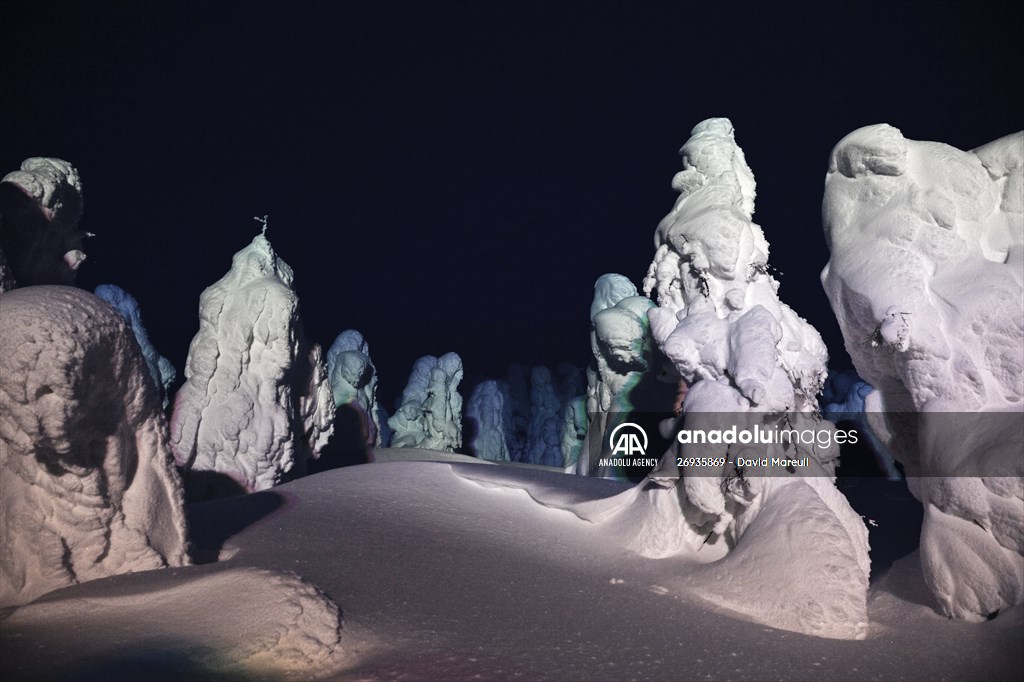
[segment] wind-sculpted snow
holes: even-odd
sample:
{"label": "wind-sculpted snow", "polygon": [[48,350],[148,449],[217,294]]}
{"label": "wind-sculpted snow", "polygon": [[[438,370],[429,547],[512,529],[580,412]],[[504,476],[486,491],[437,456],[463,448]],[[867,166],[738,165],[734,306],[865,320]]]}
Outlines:
{"label": "wind-sculpted snow", "polygon": [[78,229],[77,224],[82,214],[82,185],[76,169],[67,162],[56,158],[33,157],[25,160],[19,170],[7,174],[0,183],[0,292],[19,286],[50,284],[71,284],[86,256],[81,249],[83,239],[91,235]]}
{"label": "wind-sculpted snow", "polygon": [[334,404],[320,347],[304,340],[297,296],[292,288],[293,270],[275,254],[264,234],[258,234],[252,243],[234,255],[230,272],[203,292],[200,301],[200,329],[192,341],[185,369],[186,381],[176,394],[172,428],[172,444],[178,464],[188,468],[190,478],[196,472],[218,472],[248,491],[262,490],[304,473],[307,459],[316,457],[330,436],[333,426]]}
{"label": "wind-sculpted snow", "polygon": [[160,394],[164,407],[168,404],[168,393],[176,377],[176,370],[168,359],[159,354],[150,342],[148,333],[143,323],[138,302],[132,295],[115,285],[101,284],[94,291],[95,295],[113,306],[128,322],[135,337],[139,344],[151,376]]}
{"label": "wind-sculpted snow", "polygon": [[118,313],[94,295],[68,286],[35,286],[0,294],[0,518],[0,606],[23,604],[50,590],[100,577],[187,563],[181,482],[171,460],[166,425],[158,395],[130,329]]}
{"label": "wind-sculpted snow", "polygon": [[447,353],[439,358],[432,356],[425,356],[416,361],[402,396],[400,406],[394,415],[389,418],[388,423],[392,431],[391,446],[398,448],[423,448],[455,452],[462,444],[462,398],[458,391],[458,387],[463,377],[463,367],[460,357],[454,353]]}
{"label": "wind-sculpted snow", "polygon": [[872,425],[905,468],[911,490],[926,508],[920,548],[925,578],[947,616],[978,620],[1024,599],[1024,498],[1021,420],[1024,400],[1024,133],[1007,136],[968,153],[940,143],[908,140],[895,128],[882,124],[858,129],[839,142],[829,160],[822,219],[832,257],[821,276],[858,373],[876,388],[879,402]]}
{"label": "wind-sculpted snow", "polygon": [[381,412],[377,402],[377,378],[376,369],[370,357],[368,344],[360,333],[354,330],[346,330],[339,334],[327,352],[327,370],[335,405],[338,409],[347,405],[359,418],[364,447],[375,447],[383,445],[381,427]]}
{"label": "wind-sculpted snow", "polygon": [[[671,182],[680,195],[670,213],[660,222],[655,235],[656,254],[644,283],[644,291],[658,302],[647,314],[653,338],[680,378],[680,424],[690,429],[789,427],[834,433],[834,425],[815,416],[817,397],[825,377],[826,350],[818,332],[778,299],[779,283],[768,273],[768,241],[753,219],[755,182],[728,119],[709,119],[697,125],[681,151],[684,168]],[[789,475],[759,467],[735,467],[737,455],[752,456],[739,446],[727,444],[684,444],[672,449],[643,485],[644,493],[659,499],[651,504],[655,533],[637,535],[637,551],[650,557],[697,551],[692,542],[733,544],[736,552],[759,554],[754,546],[773,552],[760,560],[767,566],[792,565],[804,582],[830,587],[806,596],[810,603],[779,612],[783,622],[798,623],[809,612],[822,614],[811,627],[821,635],[859,638],[865,636],[867,579],[870,568],[866,528],[832,484],[839,446],[830,438],[828,448],[801,443],[767,445],[757,456],[809,458],[804,475]],[[844,569],[811,560],[792,544],[767,541],[799,518],[802,527],[821,529],[828,539],[820,544]],[[722,457],[721,467],[676,467],[676,457]],[[814,498],[822,509],[806,520],[800,499]]]}

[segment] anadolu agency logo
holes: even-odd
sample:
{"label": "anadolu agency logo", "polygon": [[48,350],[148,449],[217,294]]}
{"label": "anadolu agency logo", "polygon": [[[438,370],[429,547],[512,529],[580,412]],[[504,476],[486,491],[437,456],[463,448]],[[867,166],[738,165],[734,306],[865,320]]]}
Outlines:
{"label": "anadolu agency logo", "polygon": [[609,437],[609,444],[612,455],[637,456],[645,456],[649,442],[646,431],[636,423],[626,422],[614,428]]}
{"label": "anadolu agency logo", "polygon": [[606,468],[650,468],[656,466],[659,458],[653,457],[646,457],[649,441],[646,431],[636,423],[626,422],[615,427],[609,435],[608,440],[610,451],[610,457],[600,459],[599,466]]}

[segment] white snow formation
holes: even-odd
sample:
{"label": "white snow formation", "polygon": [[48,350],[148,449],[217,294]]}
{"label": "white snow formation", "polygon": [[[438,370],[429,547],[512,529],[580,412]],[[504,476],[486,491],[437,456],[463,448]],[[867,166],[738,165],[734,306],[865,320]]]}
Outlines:
{"label": "white snow formation", "polygon": [[587,408],[591,413],[613,411],[627,412],[632,406],[630,391],[650,368],[651,341],[647,313],[654,305],[648,298],[639,295],[633,283],[624,276],[616,274],[604,274],[595,282],[595,295],[591,307],[591,348],[596,365],[588,369]]}
{"label": "white snow formation", "polygon": [[291,268],[277,256],[263,232],[233,256],[230,272],[204,291],[200,300],[200,329],[192,341],[186,363],[184,385],[177,391],[171,428],[172,444],[178,464],[193,471],[214,471],[229,477],[248,491],[262,490],[305,473],[306,459],[316,458],[333,431],[334,403],[320,346],[305,342]]}
{"label": "white snow formation", "polygon": [[564,466],[562,451],[562,406],[559,400],[550,370],[542,365],[531,369],[530,386],[530,419],[524,457],[524,461],[543,465],[559,467]]}
{"label": "white snow formation", "polygon": [[93,235],[78,230],[77,225],[82,213],[82,185],[76,169],[67,162],[56,158],[35,157],[24,160],[19,170],[7,174],[0,182],[0,292],[19,286],[50,284],[72,284],[79,267],[87,257],[81,249],[83,238]]}
{"label": "white snow formation", "polygon": [[492,461],[511,461],[508,443],[511,427],[512,411],[511,402],[507,386],[504,382],[493,380],[486,380],[479,383],[474,389],[466,406],[466,419],[471,425],[472,440],[469,446],[476,457]]}
{"label": "white snow formation", "polygon": [[843,138],[831,153],[825,187],[823,222],[831,257],[821,276],[858,373],[876,388],[875,429],[905,467],[911,491],[925,507],[921,549],[924,578],[947,616],[980,620],[1024,599],[1024,468],[1021,414],[1024,409],[1024,132],[1007,136],[967,153],[942,143],[908,140],[893,126],[882,124],[861,128]]}
{"label": "white snow formation", "polygon": [[[595,282],[595,294],[590,311],[592,327],[590,337],[593,362],[587,369],[586,409],[589,433],[604,434],[614,427],[613,421],[629,420],[628,415],[635,409],[651,409],[652,405],[642,405],[642,395],[646,389],[645,382],[655,381],[658,370],[647,312],[655,306],[647,297],[639,295],[635,286],[630,280],[620,274],[604,274]],[[598,473],[608,475],[607,471],[599,468],[593,460],[600,452],[591,445],[582,445],[573,468],[576,474],[587,475]]]}
{"label": "white snow formation", "polygon": [[381,412],[377,402],[377,376],[375,367],[370,357],[368,344],[357,330],[345,330],[337,336],[327,352],[327,370],[335,406],[339,407],[347,405],[357,411],[361,418],[364,433],[366,437],[364,445],[368,447],[382,446],[381,421]]}
{"label": "white snow formation", "polygon": [[95,287],[94,294],[114,307],[128,322],[142,352],[151,376],[160,394],[164,407],[167,407],[169,391],[176,377],[176,371],[171,362],[156,351],[149,339],[148,333],[142,321],[139,304],[133,296],[119,287],[109,284],[102,284]]}
{"label": "white snow formation", "polygon": [[82,290],[61,286],[32,286],[0,294],[0,534],[0,607],[24,604],[45,593],[64,586],[106,576],[188,563],[181,483],[170,456],[166,420],[140,350],[124,319],[106,303]]}
{"label": "white snow formation", "polygon": [[485,380],[475,387],[467,404],[466,417],[470,424],[467,433],[471,436],[470,448],[477,457],[494,461],[511,461],[564,468],[574,463],[580,449],[587,425],[585,396],[578,395],[583,388],[584,375],[582,369],[563,362],[557,369],[557,378],[548,367],[537,366],[530,369],[518,364],[510,366],[506,380]]}
{"label": "white snow formation", "polygon": [[[684,166],[671,183],[680,194],[671,212],[660,222],[655,235],[656,254],[643,285],[645,292],[656,297],[657,306],[648,312],[653,338],[683,381],[682,421],[688,429],[781,424],[831,433],[835,426],[813,415],[825,375],[826,350],[818,332],[777,298],[778,282],[767,272],[768,244],[760,227],[752,221],[756,183],[727,119],[717,118],[698,123],[680,152]],[[818,635],[862,639],[866,634],[866,592],[870,567],[866,527],[833,484],[838,446],[829,438],[829,447],[768,445],[758,455],[809,458],[811,474],[770,475],[756,467],[737,471],[732,464],[709,468],[676,467],[676,456],[736,457],[736,445],[684,445],[669,452],[642,488],[654,511],[647,523],[655,532],[637,534],[638,551],[648,555],[666,554],[723,540],[735,548],[717,570],[757,582],[785,570],[794,588],[816,584],[822,589],[805,592],[797,602],[774,605],[781,620],[795,623],[807,618]],[[792,534],[811,534],[799,542],[781,541],[788,528]]]}
{"label": "white snow formation", "polygon": [[461,358],[455,353],[448,353],[440,357],[426,356],[416,361],[396,412],[388,421],[392,433],[391,446],[398,448],[423,448],[447,451],[455,451],[462,446],[462,398],[458,391],[458,386],[464,376]]}

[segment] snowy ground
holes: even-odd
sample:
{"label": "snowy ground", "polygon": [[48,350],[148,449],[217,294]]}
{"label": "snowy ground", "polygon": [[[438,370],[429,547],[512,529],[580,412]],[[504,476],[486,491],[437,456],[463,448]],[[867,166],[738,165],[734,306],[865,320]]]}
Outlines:
{"label": "snowy ground", "polygon": [[[52,679],[259,679],[762,680],[1017,680],[1024,676],[1020,647],[1024,610],[1019,607],[979,625],[950,621],[938,615],[920,576],[915,552],[895,562],[883,576],[872,576],[869,636],[863,641],[822,639],[766,627],[719,608],[682,586],[695,564],[675,559],[646,560],[623,550],[623,540],[566,512],[536,503],[536,499],[595,500],[623,492],[625,484],[531,469],[452,462],[381,462],[325,472],[264,492],[194,505],[190,510],[192,540],[197,558],[212,563],[98,580],[48,594],[26,607],[4,613],[0,626],[0,677],[5,680]],[[862,488],[881,528],[899,517],[885,518],[887,508],[907,516],[873,489]],[[516,478],[528,491],[485,487],[466,477]],[[344,623],[338,638],[331,606],[324,594],[340,607]]]}

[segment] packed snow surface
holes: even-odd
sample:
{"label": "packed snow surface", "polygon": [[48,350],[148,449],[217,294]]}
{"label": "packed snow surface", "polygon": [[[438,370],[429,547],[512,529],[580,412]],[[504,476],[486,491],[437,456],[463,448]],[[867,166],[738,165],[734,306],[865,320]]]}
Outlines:
{"label": "packed snow surface", "polygon": [[[769,566],[777,586],[754,574],[760,558],[730,553],[728,566],[698,555],[645,559],[629,547],[643,506],[619,504],[633,489],[619,482],[499,465],[391,461],[328,471],[262,492],[194,505],[189,517],[196,549],[223,558],[219,564],[123,576],[67,588],[9,616],[0,626],[0,671],[6,680],[135,678],[218,679],[214,671],[229,669],[228,679],[268,679],[274,671],[252,672],[236,652],[271,640],[263,632],[287,632],[283,642],[310,666],[278,676],[284,678],[383,680],[407,679],[650,680],[1017,680],[1024,672],[1018,646],[1023,610],[1015,608],[980,626],[948,620],[937,613],[911,555],[896,563],[872,588],[868,604],[869,624],[865,640],[826,639],[765,625],[766,620],[813,603],[813,585],[801,586],[798,578],[819,556],[792,559],[788,575],[780,563]],[[817,524],[764,517],[775,532],[761,538],[806,546],[816,541]],[[325,594],[345,613],[339,644],[332,646],[330,607],[293,596],[293,587],[313,600]],[[300,574],[304,586],[278,576]],[[798,487],[800,504],[815,501]]]}
{"label": "packed snow surface", "polygon": [[293,271],[274,251],[263,233],[234,255],[230,272],[204,291],[200,300],[200,329],[191,343],[185,369],[186,381],[176,394],[171,433],[177,463],[193,472],[210,471],[226,476],[248,491],[262,490],[304,473],[307,459],[316,457],[329,438],[333,426],[334,403],[320,347],[304,340],[297,295],[292,287]]}
{"label": "packed snow surface", "polygon": [[181,483],[170,456],[166,423],[159,398],[137,344],[125,320],[105,302],[82,290],[59,286],[24,287],[0,295],[0,519],[0,606],[23,604],[46,592],[75,583],[115,574],[187,563]]}
{"label": "packed snow surface", "polygon": [[1024,413],[1024,132],[1007,136],[968,153],[940,143],[908,140],[893,126],[881,124],[858,129],[841,140],[830,155],[823,208],[823,222],[832,257],[821,276],[858,373],[877,389],[867,400],[879,434],[906,469],[912,492],[925,506],[921,548],[925,579],[948,615],[978,621],[1024,599]]}

